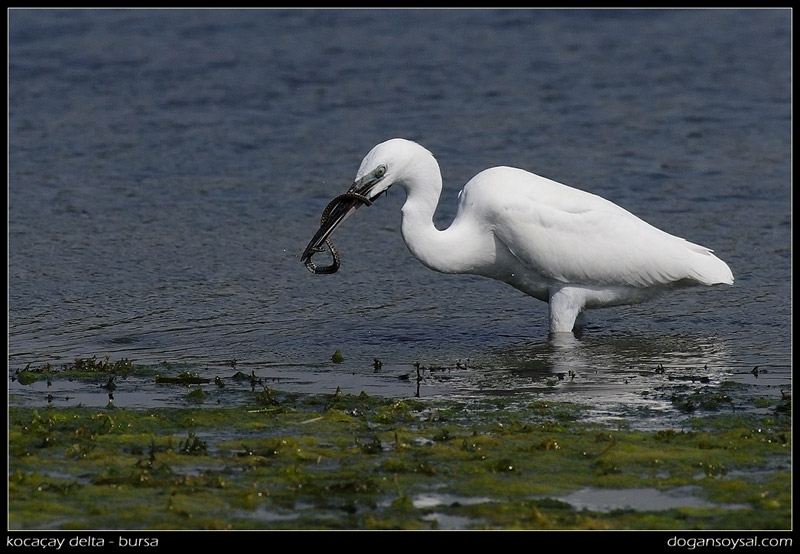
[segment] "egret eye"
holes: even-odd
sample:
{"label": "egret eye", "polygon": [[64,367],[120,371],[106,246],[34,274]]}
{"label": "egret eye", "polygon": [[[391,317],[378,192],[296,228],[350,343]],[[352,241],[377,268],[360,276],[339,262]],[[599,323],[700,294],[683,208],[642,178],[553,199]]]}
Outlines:
{"label": "egret eye", "polygon": [[374,174],[375,178],[381,179],[386,173],[387,169],[385,165],[380,165],[375,169]]}

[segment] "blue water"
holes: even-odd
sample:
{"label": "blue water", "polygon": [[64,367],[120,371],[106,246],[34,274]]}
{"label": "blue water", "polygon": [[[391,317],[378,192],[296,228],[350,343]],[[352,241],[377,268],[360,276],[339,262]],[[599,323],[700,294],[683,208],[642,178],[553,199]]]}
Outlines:
{"label": "blue water", "polygon": [[[8,360],[10,375],[27,365],[60,364],[93,354],[151,365],[165,361],[219,372],[233,358],[240,369],[311,391],[361,390],[405,397],[415,392],[413,381],[399,379],[414,363],[482,367],[451,381],[427,379],[430,393],[480,390],[498,395],[540,387],[542,376],[576,369],[579,377],[546,389],[598,405],[620,399],[631,369],[707,367],[717,382],[732,378],[753,384],[749,371],[758,364],[763,395],[776,395],[791,384],[791,16],[788,10],[14,10],[9,14]],[[344,265],[335,276],[312,276],[298,260],[328,201],[348,188],[363,157],[375,143],[397,136],[414,139],[435,153],[446,181],[436,223],[446,227],[454,215],[458,190],[476,172],[493,165],[513,165],[607,197],[660,228],[714,249],[734,270],[735,286],[678,292],[644,305],[589,312],[589,326],[575,348],[565,350],[547,340],[547,306],[490,279],[436,274],[412,258],[399,235],[401,191],[357,212],[336,234]],[[11,381],[14,398],[35,402],[44,392],[24,396],[26,389]],[[346,357],[341,366],[329,363],[335,348]],[[384,362],[380,373],[372,368],[376,356]]]}

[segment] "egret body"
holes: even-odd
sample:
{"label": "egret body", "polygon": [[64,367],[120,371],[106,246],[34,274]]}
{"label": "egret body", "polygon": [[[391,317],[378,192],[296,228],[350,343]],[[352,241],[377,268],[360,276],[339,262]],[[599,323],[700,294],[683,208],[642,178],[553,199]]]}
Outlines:
{"label": "egret body", "polygon": [[402,236],[411,253],[426,266],[439,272],[474,274],[500,280],[549,305],[550,332],[572,332],[577,316],[587,309],[637,303],[667,289],[695,285],[733,284],[731,269],[709,249],[661,231],[608,200],[516,168],[496,167],[484,170],[470,180],[459,194],[458,212],[449,228],[439,231],[432,221],[443,186],[439,165],[431,153],[417,143],[403,139],[393,139],[376,145],[363,160],[351,189],[337,201],[301,257],[306,264],[336,228],[363,204],[369,204],[395,184],[406,191],[406,200],[402,208]]}

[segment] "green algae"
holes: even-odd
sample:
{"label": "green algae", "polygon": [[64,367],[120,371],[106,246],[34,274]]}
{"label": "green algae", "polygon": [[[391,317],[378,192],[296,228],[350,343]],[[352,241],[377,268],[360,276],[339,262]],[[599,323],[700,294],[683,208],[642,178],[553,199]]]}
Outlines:
{"label": "green algae", "polygon": [[[759,398],[760,416],[724,409],[730,403],[716,392],[700,388],[686,389],[675,405],[681,411],[685,399],[693,404],[686,426],[646,431],[583,422],[585,407],[561,402],[522,402],[508,398],[399,400],[359,394],[306,395],[253,386],[248,405],[234,407],[202,406],[202,397],[182,408],[138,409],[63,407],[9,408],[9,526],[14,529],[432,529],[445,517],[469,529],[788,529],[791,525],[791,418],[783,403],[768,405]],[[560,499],[579,489],[673,491],[689,486],[706,502],[703,506],[642,510],[579,510]],[[435,505],[418,500],[423,497],[443,499]]]}
{"label": "green algae", "polygon": [[[23,369],[15,371],[15,377],[21,384],[30,384],[36,381],[57,378],[82,379],[99,376],[113,377],[117,375],[125,376],[134,370],[133,362],[127,359],[111,361],[109,355],[99,359],[95,356],[86,358],[75,358],[71,364],[64,364],[60,366],[54,366],[48,362],[37,367],[29,364]],[[142,371],[143,367],[138,369]]]}

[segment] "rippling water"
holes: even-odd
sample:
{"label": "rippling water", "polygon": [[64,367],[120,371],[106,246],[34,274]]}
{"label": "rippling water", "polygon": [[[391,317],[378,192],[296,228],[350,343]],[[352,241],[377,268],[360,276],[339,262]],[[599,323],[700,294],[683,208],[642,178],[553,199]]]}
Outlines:
{"label": "rippling water", "polygon": [[[9,16],[9,369],[95,355],[146,363],[187,363],[216,370],[235,358],[239,367],[308,391],[361,390],[399,396],[414,394],[414,380],[400,379],[415,363],[483,367],[424,382],[429,394],[487,391],[493,394],[541,386],[541,377],[573,369],[581,377],[554,387],[565,398],[624,401],[630,368],[706,366],[714,379],[735,378],[758,364],[773,393],[790,383],[791,315],[790,12],[786,10],[565,10],[11,10]],[[454,215],[457,191],[474,173],[493,165],[514,165],[609,198],[658,227],[714,249],[734,270],[736,286],[680,292],[643,305],[589,312],[589,327],[576,345],[565,349],[547,340],[547,306],[499,283],[475,277],[436,274],[421,266],[406,249],[399,232],[401,192],[361,211],[336,233],[344,265],[335,276],[312,276],[298,260],[328,200],[348,187],[363,156],[376,143],[395,136],[418,140],[436,155],[446,181],[436,223],[445,227]],[[335,348],[346,356],[343,365],[329,364]],[[371,368],[375,356],[385,363],[380,373]]]}

